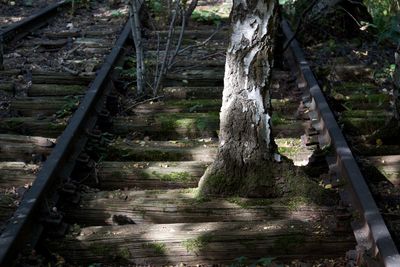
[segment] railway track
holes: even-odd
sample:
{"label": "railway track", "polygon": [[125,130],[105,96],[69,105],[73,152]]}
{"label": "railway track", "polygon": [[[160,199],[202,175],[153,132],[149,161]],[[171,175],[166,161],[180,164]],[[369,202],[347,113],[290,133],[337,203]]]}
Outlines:
{"label": "railway track", "polygon": [[[322,263],[334,259],[344,264],[343,257],[347,251],[354,250],[357,244],[365,246],[371,257],[364,250],[349,254],[347,262],[361,261],[356,255],[362,255],[368,264],[377,263],[375,256],[384,266],[394,266],[399,260],[397,251],[373,201],[361,199],[370,196],[368,188],[358,179],[356,187],[345,190],[354,200],[340,206],[314,203],[314,199],[295,199],[291,198],[272,200],[235,198],[223,199],[204,199],[196,197],[196,187],[198,180],[216,153],[224,60],[227,32],[222,32],[205,46],[179,56],[174,69],[166,77],[162,91],[163,98],[132,105],[123,98],[124,73],[128,75],[131,70],[129,61],[124,63],[120,59],[120,50],[128,38],[130,26],[126,26],[112,51],[63,132],[63,127],[44,127],[52,133],[47,136],[55,138],[62,132],[55,147],[40,171],[32,187],[24,194],[24,199],[0,237],[0,245],[9,248],[1,254],[2,265],[13,260],[18,248],[22,247],[19,234],[28,229],[27,224],[47,228],[36,247],[45,255],[74,264],[102,263],[108,265],[147,264],[158,265],[231,263],[237,258],[247,259],[251,263],[259,259],[272,260]],[[326,122],[327,111],[326,105],[315,91],[317,84],[312,79],[312,74],[299,54],[299,48],[291,45],[287,60],[297,62],[296,77],[286,68],[275,69],[273,76],[274,133],[280,152],[290,158],[298,165],[306,165],[312,154],[320,154],[320,149],[329,143],[342,145],[333,149],[336,153],[341,170],[330,163],[332,176],[344,170],[350,186],[357,171],[347,169],[352,154],[342,155],[343,150],[348,151],[342,139],[337,140],[335,122]],[[28,135],[41,135],[38,139],[30,138],[26,140],[53,145],[53,140],[44,137],[42,126],[48,119],[30,104],[31,108],[26,110],[26,102],[20,105],[22,114],[30,115],[13,127],[14,122],[0,123],[7,126],[7,138],[12,131],[31,131]],[[309,85],[314,103],[310,108],[311,120],[307,120],[307,112],[296,114],[299,102]],[[55,74],[35,75],[32,71],[32,77],[54,81],[80,80],[76,76]],[[19,162],[11,164],[4,177],[8,177],[10,172],[21,174],[21,165],[26,169],[38,167]],[[365,225],[365,232],[356,230],[356,241],[348,224],[352,220]],[[70,225],[67,235],[56,236],[66,223]],[[117,61],[124,67],[107,76]],[[51,92],[75,92],[73,87],[56,89]],[[324,121],[327,128],[318,129],[317,121]],[[186,36],[199,36],[199,31],[189,31]],[[41,86],[32,91],[40,92],[49,90]],[[50,115],[49,106],[39,103],[46,109],[45,114]],[[62,71],[65,66],[59,63],[55,70]],[[213,31],[204,30],[205,39]],[[360,214],[356,219],[348,215],[352,213]],[[309,137],[301,139],[305,129]],[[25,175],[25,179],[35,179],[33,175]],[[47,194],[49,188],[58,195]],[[147,45],[151,47],[154,41],[150,38]],[[286,36],[291,36],[290,31],[285,27]],[[11,111],[17,105],[11,101]],[[35,154],[33,161],[42,159]],[[317,161],[322,158],[316,156],[311,158]],[[24,241],[32,242],[30,238],[24,237]],[[22,161],[32,161],[29,156]],[[325,170],[319,170],[318,175],[323,174]]]}
{"label": "railway track", "polygon": [[[62,232],[64,225],[58,220],[61,215],[51,208],[58,199],[45,190],[62,190],[62,184],[68,184],[68,177],[63,177],[61,181],[53,182],[55,177],[54,170],[59,168],[56,162],[69,160],[66,153],[79,153],[66,147],[68,143],[77,142],[76,130],[68,130],[67,126],[76,127],[71,116],[77,108],[79,103],[86,105],[86,109],[93,109],[92,101],[89,96],[103,83],[94,78],[98,72],[103,80],[121,51],[114,52],[114,58],[110,57],[105,60],[105,56],[110,52],[126,18],[123,14],[123,8],[119,17],[112,16],[110,7],[104,1],[99,1],[90,9],[78,9],[72,18],[66,1],[61,1],[46,8],[37,14],[8,27],[1,32],[2,45],[4,49],[3,69],[0,73],[1,81],[0,87],[2,108],[0,121],[1,157],[0,170],[2,179],[1,202],[1,258],[2,266],[16,254],[15,245],[19,246],[18,242],[36,242],[33,236],[41,234],[42,228],[38,227],[28,230],[30,222],[41,219],[52,225]],[[75,115],[81,115],[85,121],[91,118],[82,110]],[[30,232],[30,237],[20,239],[22,230]],[[129,29],[125,29],[125,40]],[[60,143],[56,140],[65,140]],[[102,95],[96,95],[96,99]],[[85,89],[90,85],[89,90]],[[5,227],[6,222],[10,223]],[[14,213],[13,218],[9,218]]]}
{"label": "railway track", "polygon": [[[321,147],[333,146],[333,153],[328,153],[327,158],[330,170],[330,178],[324,181],[327,185],[334,187],[338,187],[343,204],[352,212],[358,212],[357,216],[353,215],[353,220],[352,225],[357,242],[368,253],[373,257],[377,257],[382,265],[387,266],[396,266],[400,261],[400,259],[396,245],[391,236],[387,227],[364,178],[341,130],[338,125],[334,116],[304,56],[297,41],[291,43],[291,55],[294,59],[294,69],[298,74],[300,86],[307,88],[303,102],[310,117],[311,123],[310,127],[312,134]],[[283,29],[287,37],[293,35],[287,23],[283,23]],[[366,260],[366,264],[373,264],[373,259]],[[350,98],[357,98],[357,94],[351,94]]]}
{"label": "railway track", "polygon": [[51,0],[42,0],[29,3],[29,1],[18,3],[19,2],[10,3],[13,1],[2,1],[0,4],[0,8],[2,12],[0,19],[0,28],[1,30],[14,23],[16,23],[36,13],[40,10],[56,2],[57,1]]}

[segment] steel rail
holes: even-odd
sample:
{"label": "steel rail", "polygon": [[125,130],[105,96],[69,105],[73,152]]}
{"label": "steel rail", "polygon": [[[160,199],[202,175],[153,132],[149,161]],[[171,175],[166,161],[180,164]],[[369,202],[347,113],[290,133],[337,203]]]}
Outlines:
{"label": "steel rail", "polygon": [[72,0],[62,0],[47,7],[41,10],[37,13],[22,20],[18,22],[14,23],[2,30],[0,30],[0,70],[4,69],[3,68],[4,52],[9,44],[13,43],[21,39],[27,35],[31,32],[43,26],[50,19],[58,13],[59,9],[71,1]]}
{"label": "steel rail", "polygon": [[[347,202],[353,210],[356,210],[360,215],[357,222],[353,223],[353,229],[359,247],[364,247],[371,256],[377,258],[382,266],[391,267],[396,267],[400,266],[400,255],[376,204],[364,178],[336,120],[326,100],[318,83],[313,74],[301,48],[297,40],[291,40],[289,55],[295,62],[297,75],[300,79],[300,87],[309,89],[309,100],[310,118],[312,121],[312,125],[319,133],[318,138],[321,146],[331,145],[335,150],[336,157],[330,166],[330,170],[339,177],[346,179],[346,187],[348,195],[342,193],[343,201]],[[287,41],[293,37],[293,33],[287,21],[282,21],[282,28]]]}
{"label": "steel rail", "polygon": [[106,59],[95,79],[87,91],[84,98],[64,131],[58,139],[59,141],[46,161],[37,176],[32,186],[24,196],[19,207],[13,215],[0,237],[0,266],[10,266],[13,259],[28,240],[31,231],[36,231],[42,227],[37,213],[48,193],[60,179],[66,165],[70,162],[74,162],[77,157],[84,146],[80,140],[84,136],[88,129],[93,128],[101,107],[106,88],[110,86],[112,68],[119,60],[123,51],[123,47],[127,40],[130,34],[130,26],[127,22],[111,52]]}
{"label": "steel rail", "polygon": [[0,40],[4,44],[17,40],[15,38],[17,37],[18,39],[23,38],[24,34],[28,34],[30,31],[34,30],[43,25],[43,23],[48,20],[56,14],[58,13],[59,9],[71,1],[69,0],[62,0],[47,7],[41,10],[37,13],[18,22],[12,24],[3,30],[0,31]]}

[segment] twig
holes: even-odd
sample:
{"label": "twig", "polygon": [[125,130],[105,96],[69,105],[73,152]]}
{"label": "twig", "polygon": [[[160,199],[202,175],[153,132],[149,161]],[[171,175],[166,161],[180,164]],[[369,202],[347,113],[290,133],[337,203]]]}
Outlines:
{"label": "twig", "polygon": [[160,35],[158,31],[157,34],[157,45],[156,62],[156,68],[154,78],[153,87],[152,85],[153,91],[154,93],[154,87],[157,83],[157,78],[159,70],[159,64],[158,64],[160,56]]}
{"label": "twig", "polygon": [[179,51],[178,55],[190,49],[199,47],[203,46],[209,42],[222,28],[223,30],[223,27],[217,27],[216,31],[213,32],[207,39],[202,42],[203,43],[188,46]]}
{"label": "twig", "polygon": [[62,66],[62,69],[71,74],[75,76],[77,76],[79,73],[79,71],[76,71],[69,68],[65,66]]}
{"label": "twig", "polygon": [[294,32],[292,37],[287,41],[283,48],[282,52],[285,52],[291,43],[295,38],[299,32],[305,16],[315,5],[318,1],[319,0],[314,0],[303,12],[298,21],[295,32]]}
{"label": "twig", "polygon": [[77,50],[81,48],[84,44],[80,44],[74,48],[70,49],[72,50],[67,51],[66,55],[67,57]]}
{"label": "twig", "polygon": [[170,47],[172,36],[172,34],[174,30],[174,26],[177,14],[177,10],[179,6],[179,1],[177,1],[176,4],[175,12],[173,14],[169,28],[169,30],[167,38],[167,42],[166,46],[163,60],[160,68],[158,73],[156,73],[157,79],[157,81],[153,89],[153,95],[154,97],[157,93],[161,83],[162,78],[165,73]]}
{"label": "twig", "polygon": [[171,68],[175,58],[178,54],[182,43],[184,33],[186,24],[186,15],[184,14],[184,10],[185,9],[181,8],[181,14],[182,20],[181,29],[179,37],[175,51],[172,55],[169,61],[167,68],[168,70]]}
{"label": "twig", "polygon": [[339,8],[349,15],[356,23],[360,29],[362,26],[353,15],[344,8],[340,6],[339,7]]}
{"label": "twig", "polygon": [[123,112],[125,112],[141,104],[143,104],[147,102],[154,101],[152,100],[157,100],[161,98],[163,98],[163,96],[155,96],[157,97],[150,98],[136,103],[123,110]]}

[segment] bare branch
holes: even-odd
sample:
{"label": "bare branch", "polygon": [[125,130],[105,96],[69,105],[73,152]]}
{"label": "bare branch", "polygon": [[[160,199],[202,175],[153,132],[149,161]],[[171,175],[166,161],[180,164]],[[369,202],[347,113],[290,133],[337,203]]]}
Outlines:
{"label": "bare branch", "polygon": [[145,69],[144,65],[143,46],[141,32],[141,28],[139,16],[140,9],[143,3],[143,0],[132,0],[130,7],[130,19],[132,34],[134,40],[136,53],[136,62],[137,84],[137,93],[141,95],[144,91],[144,79]]}

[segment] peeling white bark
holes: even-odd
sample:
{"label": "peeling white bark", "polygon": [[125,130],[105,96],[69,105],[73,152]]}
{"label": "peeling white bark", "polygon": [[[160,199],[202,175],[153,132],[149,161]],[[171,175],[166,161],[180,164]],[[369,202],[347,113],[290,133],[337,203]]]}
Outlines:
{"label": "peeling white bark", "polygon": [[[270,101],[268,89],[273,59],[272,51],[276,18],[276,12],[277,4],[275,0],[238,0],[233,2],[233,9],[231,15],[233,28],[230,45],[227,50],[225,70],[223,98],[220,116],[220,144],[217,159],[203,177],[200,183],[200,189],[209,190],[219,193],[228,194],[223,190],[230,190],[229,194],[238,193],[244,195],[249,195],[251,190],[262,188],[268,191],[273,187],[273,182],[266,176],[265,167],[274,160],[275,147],[270,128],[270,115],[268,109]],[[220,176],[224,176],[227,183],[232,187],[218,188],[214,185],[207,186],[207,177]],[[240,187],[234,192],[236,187]]]}

